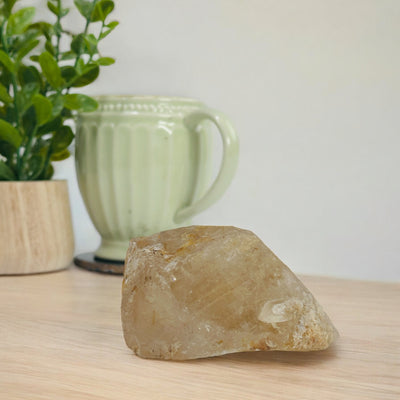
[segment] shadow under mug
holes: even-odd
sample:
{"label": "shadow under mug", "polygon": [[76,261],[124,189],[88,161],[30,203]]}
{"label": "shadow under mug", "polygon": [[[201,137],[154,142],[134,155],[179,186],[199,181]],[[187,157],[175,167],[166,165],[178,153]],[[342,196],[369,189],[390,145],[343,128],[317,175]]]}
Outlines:
{"label": "shadow under mug", "polygon": [[[99,107],[94,113],[80,113],[77,117],[76,154],[76,168],[79,187],[88,212],[95,227],[101,236],[101,244],[95,253],[96,257],[108,260],[124,261],[130,238],[145,236],[164,230],[190,225],[191,217],[203,211],[217,201],[228,187],[234,175],[238,160],[238,138],[229,120],[220,113],[195,100],[184,98],[139,96],[98,96]],[[223,152],[220,170],[214,182],[209,186],[212,170],[212,147],[213,123],[217,128],[222,138]]]}

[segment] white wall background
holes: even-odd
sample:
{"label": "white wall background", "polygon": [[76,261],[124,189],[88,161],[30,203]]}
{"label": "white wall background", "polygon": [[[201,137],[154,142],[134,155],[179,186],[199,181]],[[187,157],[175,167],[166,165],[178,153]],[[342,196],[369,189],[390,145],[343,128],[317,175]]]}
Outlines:
{"label": "white wall background", "polygon": [[[315,274],[364,279],[400,280],[400,138],[400,0],[387,0],[117,0],[114,16],[122,25],[103,42],[103,53],[118,59],[114,66],[104,69],[99,80],[87,92],[94,94],[151,94],[195,97],[229,115],[237,129],[241,142],[240,164],[234,181],[225,196],[216,205],[193,220],[198,224],[234,225],[250,229],[257,233],[274,252],[297,273]],[[77,252],[94,250],[100,240],[86,213],[76,185],[72,159],[57,167],[57,177],[69,179],[75,228]],[[76,15],[75,25],[83,23]]]}

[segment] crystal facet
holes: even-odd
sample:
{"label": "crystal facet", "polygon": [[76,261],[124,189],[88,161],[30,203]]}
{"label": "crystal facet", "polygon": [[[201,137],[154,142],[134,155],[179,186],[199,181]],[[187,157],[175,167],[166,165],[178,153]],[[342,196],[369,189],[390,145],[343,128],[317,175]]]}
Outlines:
{"label": "crystal facet", "polygon": [[140,357],[181,360],[207,357],[237,352],[263,350],[308,351],[326,349],[337,336],[337,332],[326,314],[309,291],[281,260],[252,232],[232,227],[204,226],[194,226],[166,231],[147,237],[132,239],[126,258],[122,294],[122,320],[125,342]]}

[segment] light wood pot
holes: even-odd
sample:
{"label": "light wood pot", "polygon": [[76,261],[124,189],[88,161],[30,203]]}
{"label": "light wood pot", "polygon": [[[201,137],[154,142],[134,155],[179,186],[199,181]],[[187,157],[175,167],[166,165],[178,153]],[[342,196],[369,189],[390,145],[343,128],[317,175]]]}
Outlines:
{"label": "light wood pot", "polygon": [[0,182],[0,275],[39,273],[58,270],[67,267],[72,261],[74,249],[74,244],[67,181],[56,181],[8,182]]}

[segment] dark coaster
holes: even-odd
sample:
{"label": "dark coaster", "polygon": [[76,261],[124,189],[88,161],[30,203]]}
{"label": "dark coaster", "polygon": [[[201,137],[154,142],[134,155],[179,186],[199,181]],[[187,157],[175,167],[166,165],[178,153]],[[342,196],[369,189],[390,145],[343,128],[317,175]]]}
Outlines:
{"label": "dark coaster", "polygon": [[124,270],[124,261],[108,260],[102,259],[95,256],[94,253],[85,253],[78,255],[74,258],[74,262],[77,266],[85,269],[91,271],[106,273],[111,274],[122,275]]}

